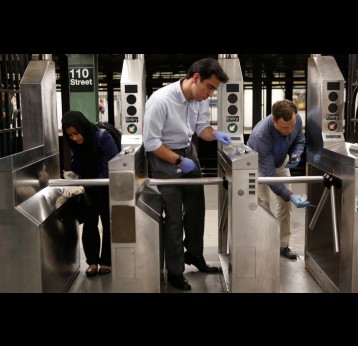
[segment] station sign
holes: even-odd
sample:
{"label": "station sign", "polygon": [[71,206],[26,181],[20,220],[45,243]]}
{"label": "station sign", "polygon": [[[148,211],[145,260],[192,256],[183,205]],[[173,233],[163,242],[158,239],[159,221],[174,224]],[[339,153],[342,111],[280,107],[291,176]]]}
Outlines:
{"label": "station sign", "polygon": [[94,74],[93,67],[79,66],[71,66],[69,69],[69,76],[70,92],[93,92],[94,90],[94,77],[93,79]]}

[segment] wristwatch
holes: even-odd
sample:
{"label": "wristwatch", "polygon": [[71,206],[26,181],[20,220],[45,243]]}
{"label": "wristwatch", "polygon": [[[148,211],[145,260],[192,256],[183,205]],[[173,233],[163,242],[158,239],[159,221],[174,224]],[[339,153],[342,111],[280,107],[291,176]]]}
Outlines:
{"label": "wristwatch", "polygon": [[178,156],[178,157],[175,162],[175,165],[179,167],[181,166],[183,159],[183,157],[179,155]]}

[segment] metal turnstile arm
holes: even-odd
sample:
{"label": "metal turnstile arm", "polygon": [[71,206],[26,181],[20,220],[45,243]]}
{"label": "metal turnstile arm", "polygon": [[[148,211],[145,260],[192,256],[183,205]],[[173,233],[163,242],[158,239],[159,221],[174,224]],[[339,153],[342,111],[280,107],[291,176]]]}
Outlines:
{"label": "metal turnstile arm", "polygon": [[335,249],[336,254],[337,253],[339,253],[339,243],[338,232],[337,221],[336,212],[335,193],[335,188],[333,185],[330,190],[331,190],[331,203],[332,215],[333,233],[333,237]]}
{"label": "metal turnstile arm", "polygon": [[308,228],[311,230],[313,230],[322,211],[324,205],[327,199],[329,192],[330,194],[331,200],[332,218],[333,232],[333,236],[335,252],[339,254],[339,242],[338,233],[337,218],[336,214],[335,193],[335,187],[332,185],[330,188],[326,187],[323,193],[316,210],[313,216]]}
{"label": "metal turnstile arm", "polygon": [[326,201],[329,193],[329,188],[326,187],[323,192],[322,196],[319,202],[316,210],[313,216],[308,228],[311,230],[313,230],[321,213],[321,212]]}
{"label": "metal turnstile arm", "polygon": [[64,186],[109,186],[109,178],[104,178],[102,179],[50,179],[48,183],[48,186],[57,186],[55,187]]}

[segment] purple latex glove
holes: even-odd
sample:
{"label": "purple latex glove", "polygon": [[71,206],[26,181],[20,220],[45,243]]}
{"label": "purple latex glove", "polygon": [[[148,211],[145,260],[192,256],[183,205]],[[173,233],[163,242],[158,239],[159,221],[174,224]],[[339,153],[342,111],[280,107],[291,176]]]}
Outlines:
{"label": "purple latex glove", "polygon": [[182,163],[180,167],[181,171],[184,173],[188,173],[197,169],[197,167],[194,161],[188,158],[184,158]]}
{"label": "purple latex glove", "polygon": [[229,135],[227,133],[219,131],[217,131],[216,130],[215,135],[216,140],[226,145],[230,145],[231,143],[231,139]]}

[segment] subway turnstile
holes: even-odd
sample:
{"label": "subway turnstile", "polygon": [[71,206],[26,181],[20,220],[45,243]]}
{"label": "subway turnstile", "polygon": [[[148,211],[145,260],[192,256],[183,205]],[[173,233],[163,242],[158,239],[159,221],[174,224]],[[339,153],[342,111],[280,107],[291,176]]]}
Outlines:
{"label": "subway turnstile", "polygon": [[121,121],[122,127],[122,151],[109,162],[109,176],[111,223],[112,274],[113,292],[161,292],[163,285],[163,253],[161,243],[163,203],[158,188],[147,186],[144,182],[148,176],[144,148],[142,142],[142,131],[145,102],[145,67],[143,54],[132,55],[128,54],[124,58],[121,83],[122,117]]}
{"label": "subway turnstile", "polygon": [[123,151],[109,162],[109,183],[110,193],[112,252],[112,276],[113,292],[161,292],[163,285],[163,277],[162,273],[163,263],[163,255],[161,243],[161,236],[163,203],[159,192],[156,187],[151,187],[144,184],[147,174],[145,166],[144,147],[139,145]]}
{"label": "subway turnstile", "polygon": [[219,195],[223,200],[218,202],[223,206],[219,211],[219,254],[226,284],[227,291],[232,293],[245,292],[279,292],[279,249],[280,243],[278,222],[269,209],[259,205],[258,200],[258,154],[243,144],[239,144],[236,150],[228,149],[218,153],[219,161],[219,176],[223,178],[225,184],[219,185]]}
{"label": "subway turnstile", "polygon": [[310,202],[318,208],[307,208],[306,214],[305,247],[305,261],[306,267],[325,291],[330,292],[358,292],[358,268],[357,264],[358,232],[358,146],[344,141],[343,129],[344,123],[343,111],[344,107],[344,79],[333,57],[316,55],[308,59],[307,127],[306,131],[307,143],[307,176],[328,174],[333,183],[324,185],[320,184],[312,184],[308,186],[307,195]]}
{"label": "subway turnstile", "polygon": [[330,149],[326,155],[325,148],[321,153],[319,162],[307,163],[307,175],[321,175],[328,172],[337,182],[330,187],[326,187],[321,184],[313,184],[308,186],[307,194],[311,203],[320,207],[318,211],[314,208],[310,208],[306,213],[306,235],[305,258],[306,267],[326,292],[358,292],[357,260],[358,230],[358,158],[352,149],[352,144],[343,142]]}
{"label": "subway turnstile", "polygon": [[239,60],[237,54],[220,54],[218,61],[231,80],[227,83],[222,83],[218,91],[218,130],[225,131],[230,135],[234,149],[218,144],[218,176],[223,178],[226,186],[219,185],[218,193],[219,219],[218,249],[227,289],[230,292],[279,292],[279,232],[278,223],[271,211],[259,205],[257,192],[258,176],[258,154],[244,145],[244,116],[243,77]]}
{"label": "subway turnstile", "polygon": [[69,201],[63,197],[60,190],[54,187],[46,187],[48,180],[59,177],[59,156],[56,105],[56,86],[55,63],[49,60],[37,60],[33,58],[28,65],[21,81],[21,105],[24,150],[15,154],[0,159],[0,181],[2,188],[0,196],[0,259],[3,264],[2,277],[0,281],[0,292],[22,292],[31,293],[52,292],[59,293],[67,291],[78,272],[80,263],[80,251],[78,239],[78,225],[72,211],[74,207],[73,201]]}

